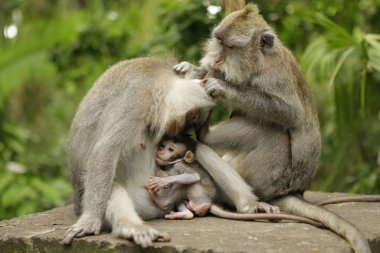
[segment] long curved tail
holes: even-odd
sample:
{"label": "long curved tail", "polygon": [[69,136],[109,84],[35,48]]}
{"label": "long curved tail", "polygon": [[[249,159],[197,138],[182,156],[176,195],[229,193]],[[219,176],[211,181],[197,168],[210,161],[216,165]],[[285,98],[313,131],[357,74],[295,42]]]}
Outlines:
{"label": "long curved tail", "polygon": [[322,224],[313,220],[299,216],[281,213],[252,213],[254,214],[246,213],[239,213],[227,211],[223,209],[218,206],[213,204],[210,209],[209,212],[214,215],[220,218],[235,220],[251,221],[260,220],[286,220],[305,223],[308,224],[319,227],[325,227]]}
{"label": "long curved tail", "polygon": [[316,220],[320,222],[333,231],[338,234],[345,238],[351,245],[355,253],[371,253],[371,249],[367,240],[357,228],[337,215],[323,208],[314,205],[307,202],[302,199],[295,196],[286,196],[272,204],[278,205],[280,209],[288,212],[295,215],[299,215],[311,219]]}

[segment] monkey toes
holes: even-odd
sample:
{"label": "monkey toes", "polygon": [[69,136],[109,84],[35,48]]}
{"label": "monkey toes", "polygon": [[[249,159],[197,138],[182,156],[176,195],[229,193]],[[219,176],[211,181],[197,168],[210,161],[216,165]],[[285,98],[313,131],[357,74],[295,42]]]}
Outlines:
{"label": "monkey toes", "polygon": [[280,213],[280,211],[279,207],[275,206],[262,202],[254,201],[252,201],[246,205],[242,206],[243,207],[238,208],[238,212],[243,213],[256,213],[260,212],[271,213]]}
{"label": "monkey toes", "polygon": [[193,219],[194,216],[193,213],[189,210],[188,209],[180,212],[176,212],[172,211],[168,214],[165,215],[165,218],[168,219],[174,219],[185,220],[189,220]]}
{"label": "monkey toes", "polygon": [[98,235],[100,234],[101,224],[101,219],[98,219],[93,217],[89,215],[82,215],[79,219],[74,225],[70,227],[66,233],[64,238],[63,243],[67,245],[71,243],[74,238],[78,238],[86,236],[91,234]]}
{"label": "monkey toes", "polygon": [[159,232],[155,229],[149,226],[141,224],[142,225],[130,224],[126,226],[125,226],[118,231],[114,231],[115,236],[126,239],[131,240],[132,240],[137,244],[145,248],[146,247],[153,245],[154,240],[155,241],[160,242],[166,242],[170,241],[170,237],[168,234]]}

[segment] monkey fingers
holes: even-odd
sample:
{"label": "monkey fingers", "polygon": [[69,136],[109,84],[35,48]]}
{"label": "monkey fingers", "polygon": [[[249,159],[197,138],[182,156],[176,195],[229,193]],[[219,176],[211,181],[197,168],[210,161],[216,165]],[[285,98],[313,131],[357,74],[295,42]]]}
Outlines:
{"label": "monkey fingers", "polygon": [[225,95],[225,91],[224,89],[218,80],[219,79],[214,78],[210,78],[209,80],[208,78],[206,85],[205,83],[204,87],[208,95],[209,94],[212,98],[222,97]]}
{"label": "monkey fingers", "polygon": [[243,213],[255,213],[259,212],[272,213],[280,213],[280,209],[276,206],[271,205],[264,202],[260,202],[252,200],[250,202],[245,205],[239,208],[238,207],[238,212]]}
{"label": "monkey fingers", "polygon": [[186,73],[192,70],[194,67],[191,63],[184,61],[178,64],[173,67],[174,71],[178,73]]}
{"label": "monkey fingers", "polygon": [[170,184],[167,179],[169,177],[164,178],[156,177],[155,178],[151,178],[148,182],[148,185],[149,189],[155,191],[159,191],[161,189],[166,187],[167,188]]}

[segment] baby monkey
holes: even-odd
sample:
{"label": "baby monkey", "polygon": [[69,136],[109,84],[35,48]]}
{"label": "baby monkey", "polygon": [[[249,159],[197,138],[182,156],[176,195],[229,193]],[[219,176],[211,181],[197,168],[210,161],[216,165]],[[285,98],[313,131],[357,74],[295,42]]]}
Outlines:
{"label": "baby monkey", "polygon": [[[177,135],[179,136],[168,137],[166,136],[161,143],[156,156],[156,162],[163,170],[158,177],[154,176],[150,177],[147,187],[151,198],[158,207],[165,211],[171,212],[164,217],[170,219],[193,219],[193,213],[199,216],[204,216],[208,211],[216,194],[216,188],[209,175],[201,168],[200,164],[195,161],[195,155],[196,143],[189,135]],[[157,194],[162,189],[167,189],[166,193]],[[172,211],[175,208],[177,212]]]}
{"label": "baby monkey", "polygon": [[[217,217],[238,220],[290,220],[307,223],[321,228],[321,224],[313,220],[293,215],[285,214],[264,213],[246,214],[237,213],[224,210],[213,203],[217,193],[216,186],[211,178],[195,159],[196,142],[188,135],[184,134],[170,137],[165,136],[160,145],[156,157],[156,163],[163,169],[159,176],[151,176],[146,187],[153,202],[160,208],[166,212],[165,218],[170,219],[192,219],[194,215],[203,216],[209,212]],[[166,189],[163,191],[159,190]]]}

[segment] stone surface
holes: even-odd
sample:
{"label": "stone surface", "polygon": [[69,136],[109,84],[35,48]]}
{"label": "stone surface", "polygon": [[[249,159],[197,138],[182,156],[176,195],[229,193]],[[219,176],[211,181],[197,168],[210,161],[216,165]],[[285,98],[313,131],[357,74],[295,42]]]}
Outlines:
{"label": "stone surface", "polygon": [[[91,252],[140,252],[177,253],[224,252],[228,253],[241,252],[263,253],[278,252],[300,253],[310,252],[333,253],[350,253],[351,249],[346,241],[329,230],[316,228],[310,225],[298,223],[278,223],[233,221],[210,217],[196,218],[190,221],[155,220],[146,223],[163,232],[167,232],[171,235],[172,241],[168,243],[155,243],[153,247],[143,249],[126,240],[113,238],[110,234],[105,232],[98,236],[90,236],[75,240],[71,246],[63,246],[61,241],[67,228],[74,223],[76,219],[73,213],[73,205],[64,207],[56,208],[48,211],[7,220],[0,222],[0,252],[4,253],[13,252],[78,252],[82,253]],[[352,221],[363,233],[370,242],[373,252],[380,252],[380,203],[346,203],[326,206],[327,208]],[[315,201],[324,198],[343,194],[336,193],[305,192],[305,198],[311,201]]]}

